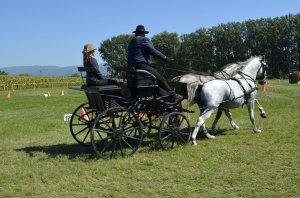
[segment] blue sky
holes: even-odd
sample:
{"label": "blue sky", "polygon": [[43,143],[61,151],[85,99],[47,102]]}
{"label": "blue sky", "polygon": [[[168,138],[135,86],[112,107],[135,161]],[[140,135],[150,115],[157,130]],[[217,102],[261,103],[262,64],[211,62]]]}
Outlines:
{"label": "blue sky", "polygon": [[[147,35],[150,37],[163,31],[176,32],[180,35],[193,32],[202,27],[209,28],[217,25],[221,23],[234,22],[241,22],[250,19],[281,16],[289,14],[296,14],[300,13],[300,0],[187,0],[183,1],[177,0],[151,0],[147,1],[129,0],[32,0],[0,0],[0,67],[15,66],[38,65],[75,66],[81,65],[82,61],[82,56],[81,52],[84,44],[91,42],[98,48],[100,43],[109,38],[122,34],[130,34],[138,24],[142,24],[151,32]],[[100,57],[97,53],[96,58],[101,63]]]}

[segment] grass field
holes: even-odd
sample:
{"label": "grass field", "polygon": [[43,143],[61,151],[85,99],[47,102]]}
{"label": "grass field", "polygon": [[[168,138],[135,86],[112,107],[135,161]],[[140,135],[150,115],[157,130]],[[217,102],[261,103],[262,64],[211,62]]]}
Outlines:
{"label": "grass field", "polygon": [[[5,98],[6,92],[0,92],[0,197],[170,197],[300,197],[300,85],[288,85],[286,81],[272,80],[268,86],[276,88],[276,92],[258,92],[258,99],[267,112],[268,118],[264,119],[260,118],[258,108],[254,109],[257,125],[264,131],[259,134],[253,133],[246,108],[232,110],[233,118],[241,129],[237,131],[232,130],[226,117],[222,116],[218,126],[219,132],[215,140],[207,140],[199,131],[198,146],[189,145],[169,151],[163,151],[154,146],[157,142],[153,141],[150,145],[142,146],[132,158],[106,161],[97,159],[92,149],[82,147],[76,143],[70,135],[68,122],[63,121],[64,114],[71,113],[80,104],[86,101],[84,92],[67,90],[67,96],[59,96],[61,88],[50,89],[52,97],[44,97],[43,93],[47,93],[48,89],[23,90],[12,92],[10,100]],[[196,112],[188,117],[194,127],[199,112],[196,106],[192,106]],[[212,123],[214,118],[210,118],[207,127]]]}

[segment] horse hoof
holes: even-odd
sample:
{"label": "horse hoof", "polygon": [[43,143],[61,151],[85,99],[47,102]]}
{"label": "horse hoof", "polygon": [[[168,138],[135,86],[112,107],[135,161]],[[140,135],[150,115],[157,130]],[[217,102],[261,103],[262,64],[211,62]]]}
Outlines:
{"label": "horse hoof", "polygon": [[208,134],[206,134],[206,137],[209,139],[215,139],[215,136]]}
{"label": "horse hoof", "polygon": [[267,117],[266,113],[262,113],[259,115],[263,118],[267,118]]}
{"label": "horse hoof", "polygon": [[263,130],[257,129],[253,131],[256,133],[261,133],[262,131]]}
{"label": "horse hoof", "polygon": [[193,146],[197,146],[197,142],[194,140],[193,139],[192,144]]}
{"label": "horse hoof", "polygon": [[239,128],[239,126],[235,125],[234,124],[233,129],[238,130]]}

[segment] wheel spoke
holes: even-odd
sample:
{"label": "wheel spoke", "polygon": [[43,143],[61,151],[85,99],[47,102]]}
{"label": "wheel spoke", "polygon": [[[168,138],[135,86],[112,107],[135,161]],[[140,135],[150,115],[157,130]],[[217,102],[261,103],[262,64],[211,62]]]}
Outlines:
{"label": "wheel spoke", "polygon": [[82,123],[78,124],[71,124],[74,126],[81,126],[89,124],[87,123]]}
{"label": "wheel spoke", "polygon": [[182,135],[180,134],[184,135],[188,135],[187,136],[191,133],[185,132],[181,132],[180,130],[179,134]]}
{"label": "wheel spoke", "polygon": [[180,146],[180,144],[177,136],[176,139],[177,146]]}
{"label": "wheel spoke", "polygon": [[180,139],[182,142],[186,142],[184,138],[183,140],[183,138],[180,134],[178,135]]}
{"label": "wheel spoke", "polygon": [[103,138],[99,132],[100,131],[96,131],[96,132],[101,139],[103,139]]}
{"label": "wheel spoke", "polygon": [[101,129],[97,128],[93,129],[98,132],[101,132],[107,134],[111,134],[114,133],[108,130]]}
{"label": "wheel spoke", "polygon": [[113,146],[112,151],[110,157],[111,160],[115,152],[117,141],[113,141]]}
{"label": "wheel spoke", "polygon": [[184,117],[183,116],[180,122],[179,121],[178,127],[180,127],[183,122],[184,121],[185,121]]}
{"label": "wheel spoke", "polygon": [[164,140],[170,137],[171,136],[173,135],[171,133],[166,136],[161,139]]}
{"label": "wheel spoke", "polygon": [[99,120],[99,125],[104,124],[111,130],[113,130],[112,127],[106,122],[104,121],[100,122]]}
{"label": "wheel spoke", "polygon": [[133,152],[134,150],[134,149],[125,139],[121,139],[124,141],[122,142],[126,142],[124,143],[130,147]]}
{"label": "wheel spoke", "polygon": [[75,135],[76,136],[84,131],[90,127],[87,127],[89,126],[85,127],[73,135]]}
{"label": "wheel spoke", "polygon": [[87,137],[90,132],[90,129],[86,134],[82,142],[86,142],[85,141]]}
{"label": "wheel spoke", "polygon": [[119,140],[120,150],[122,157],[124,157],[123,148],[121,141],[121,139]]}
{"label": "wheel spoke", "polygon": [[82,115],[81,115],[73,114],[80,119],[80,121],[87,124],[89,121],[86,120],[82,118]]}
{"label": "wheel spoke", "polygon": [[125,137],[129,139],[135,140],[139,140],[138,141],[142,139],[130,136],[124,135],[122,136]]}
{"label": "wheel spoke", "polygon": [[[108,144],[105,145],[103,149],[102,149],[100,153],[103,154],[106,149],[113,143],[112,139]],[[107,139],[108,139],[108,138],[107,137]],[[103,140],[104,140],[104,139],[103,138]],[[102,140],[101,139],[101,141],[102,141]]]}

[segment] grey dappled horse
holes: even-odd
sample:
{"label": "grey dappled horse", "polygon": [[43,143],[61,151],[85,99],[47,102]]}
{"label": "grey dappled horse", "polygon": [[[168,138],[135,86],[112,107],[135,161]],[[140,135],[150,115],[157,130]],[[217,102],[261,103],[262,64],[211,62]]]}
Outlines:
{"label": "grey dappled horse", "polygon": [[196,136],[201,126],[206,136],[211,139],[215,138],[215,136],[209,134],[205,127],[205,121],[210,117],[214,110],[218,108],[223,109],[227,109],[236,108],[246,103],[248,108],[249,116],[252,123],[254,133],[255,132],[262,132],[256,126],[254,118],[254,112],[253,110],[255,99],[257,92],[255,85],[256,79],[259,79],[259,84],[264,84],[266,81],[266,74],[267,64],[263,61],[261,57],[253,57],[242,63],[244,64],[243,68],[229,80],[220,80],[218,79],[210,81],[204,84],[200,92],[195,93],[199,97],[197,102],[201,110],[201,115],[198,119],[196,126],[193,132],[192,137],[193,145],[197,145],[196,140]]}
{"label": "grey dappled horse", "polygon": [[[212,75],[206,74],[201,75],[197,74],[187,74],[179,76],[176,77],[171,80],[174,82],[178,82],[187,83],[188,100],[187,102],[189,106],[193,105],[194,103],[198,103],[197,100],[198,98],[196,93],[201,91],[203,84],[209,81],[217,79],[228,79],[235,75],[236,74],[244,67],[244,63],[242,62],[237,62],[239,63],[234,63],[228,64],[222,67],[220,71],[214,72]],[[218,108],[218,111],[215,119],[212,125],[211,129],[215,132],[217,123],[221,116],[223,111],[224,111],[230,122],[231,126],[235,129],[239,129],[238,125],[234,122],[231,114],[229,110],[227,109]],[[260,115],[261,117],[266,118],[266,113],[263,108],[260,104],[257,99],[254,99],[255,103],[258,107],[260,111]]]}

